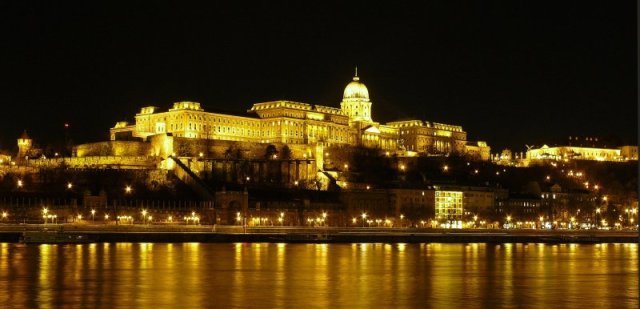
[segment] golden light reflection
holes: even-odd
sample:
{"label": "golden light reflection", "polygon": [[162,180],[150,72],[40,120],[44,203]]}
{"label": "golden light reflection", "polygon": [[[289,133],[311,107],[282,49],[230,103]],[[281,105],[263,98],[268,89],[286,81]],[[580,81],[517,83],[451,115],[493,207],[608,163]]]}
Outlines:
{"label": "golden light reflection", "polygon": [[[631,287],[638,286],[638,244],[557,245],[541,244],[404,244],[224,244],[107,244],[26,246],[0,243],[0,289],[11,290],[11,294],[0,293],[0,307],[10,301],[14,307],[34,307],[35,299],[41,307],[94,307],[98,303],[107,308],[122,307],[246,307],[303,307],[309,305],[324,307],[423,307],[426,301],[431,307],[447,307],[454,298],[462,307],[510,307],[523,302],[565,304],[567,308],[589,301],[591,307],[637,307],[638,291]],[[3,278],[12,278],[9,286]]]}

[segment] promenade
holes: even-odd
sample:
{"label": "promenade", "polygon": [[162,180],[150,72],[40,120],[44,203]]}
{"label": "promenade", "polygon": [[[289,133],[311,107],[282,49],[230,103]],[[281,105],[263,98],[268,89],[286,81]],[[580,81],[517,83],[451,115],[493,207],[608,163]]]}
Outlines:
{"label": "promenade", "polygon": [[629,230],[612,231],[608,230],[545,230],[523,229],[442,229],[420,228],[384,228],[288,227],[258,227],[195,225],[109,225],[38,224],[0,224],[0,242],[18,242],[21,234],[26,231],[62,231],[66,233],[87,235],[92,242],[271,242],[336,243],[470,243],[478,242],[493,243],[638,243],[638,232]]}

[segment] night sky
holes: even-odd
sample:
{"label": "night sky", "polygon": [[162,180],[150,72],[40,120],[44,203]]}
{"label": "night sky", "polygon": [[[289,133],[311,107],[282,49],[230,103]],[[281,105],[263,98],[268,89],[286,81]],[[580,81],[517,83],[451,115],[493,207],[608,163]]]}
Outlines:
{"label": "night sky", "polygon": [[381,122],[411,118],[462,125],[471,140],[487,140],[494,152],[506,147],[524,151],[524,145],[571,135],[617,136],[635,142],[637,131],[636,1],[533,1],[469,2],[463,5],[445,1],[431,2],[419,8],[412,4],[373,3],[369,1],[327,4],[322,1],[266,2],[257,5],[242,1],[238,7],[188,5],[126,2],[122,6],[98,4],[94,1],[40,4],[6,0],[0,4],[0,148],[14,149],[15,139],[25,128],[39,144],[54,143],[64,138],[63,123],[71,123],[70,135],[76,143],[108,139],[108,129],[120,120],[131,120],[141,106],[154,105],[166,109],[176,100],[200,101],[206,109],[244,112],[255,102],[282,99],[339,107],[343,89],[352,78],[355,65],[371,95],[374,119]]}

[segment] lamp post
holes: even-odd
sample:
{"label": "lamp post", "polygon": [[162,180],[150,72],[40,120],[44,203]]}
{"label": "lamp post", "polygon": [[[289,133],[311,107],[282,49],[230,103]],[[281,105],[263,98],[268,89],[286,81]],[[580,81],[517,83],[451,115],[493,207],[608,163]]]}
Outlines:
{"label": "lamp post", "polygon": [[95,224],[95,211],[96,213],[95,209],[92,209],[91,212],[92,218],[92,220]]}
{"label": "lamp post", "polygon": [[48,209],[45,207],[42,212],[43,212],[44,224],[48,223],[47,222],[47,219]]}
{"label": "lamp post", "polygon": [[400,228],[404,227],[403,226],[403,223],[404,215],[402,214],[400,214]]}
{"label": "lamp post", "polygon": [[143,219],[143,224],[146,224],[146,217],[147,211],[143,209],[141,213],[142,213]]}
{"label": "lamp post", "polygon": [[366,212],[363,212],[361,216],[362,216],[363,222],[363,228],[365,227],[365,225],[364,227],[367,215]]}

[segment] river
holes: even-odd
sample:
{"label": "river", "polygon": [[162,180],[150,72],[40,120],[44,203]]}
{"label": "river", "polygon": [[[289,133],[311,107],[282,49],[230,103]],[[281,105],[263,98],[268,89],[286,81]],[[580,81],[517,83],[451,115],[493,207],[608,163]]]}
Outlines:
{"label": "river", "polygon": [[638,308],[638,244],[632,244],[427,244],[284,244],[250,243],[104,243],[73,245],[31,245],[0,243],[0,308],[64,307],[69,308],[194,308],[205,307],[228,308],[304,308],[443,308],[455,306],[461,308]]}

